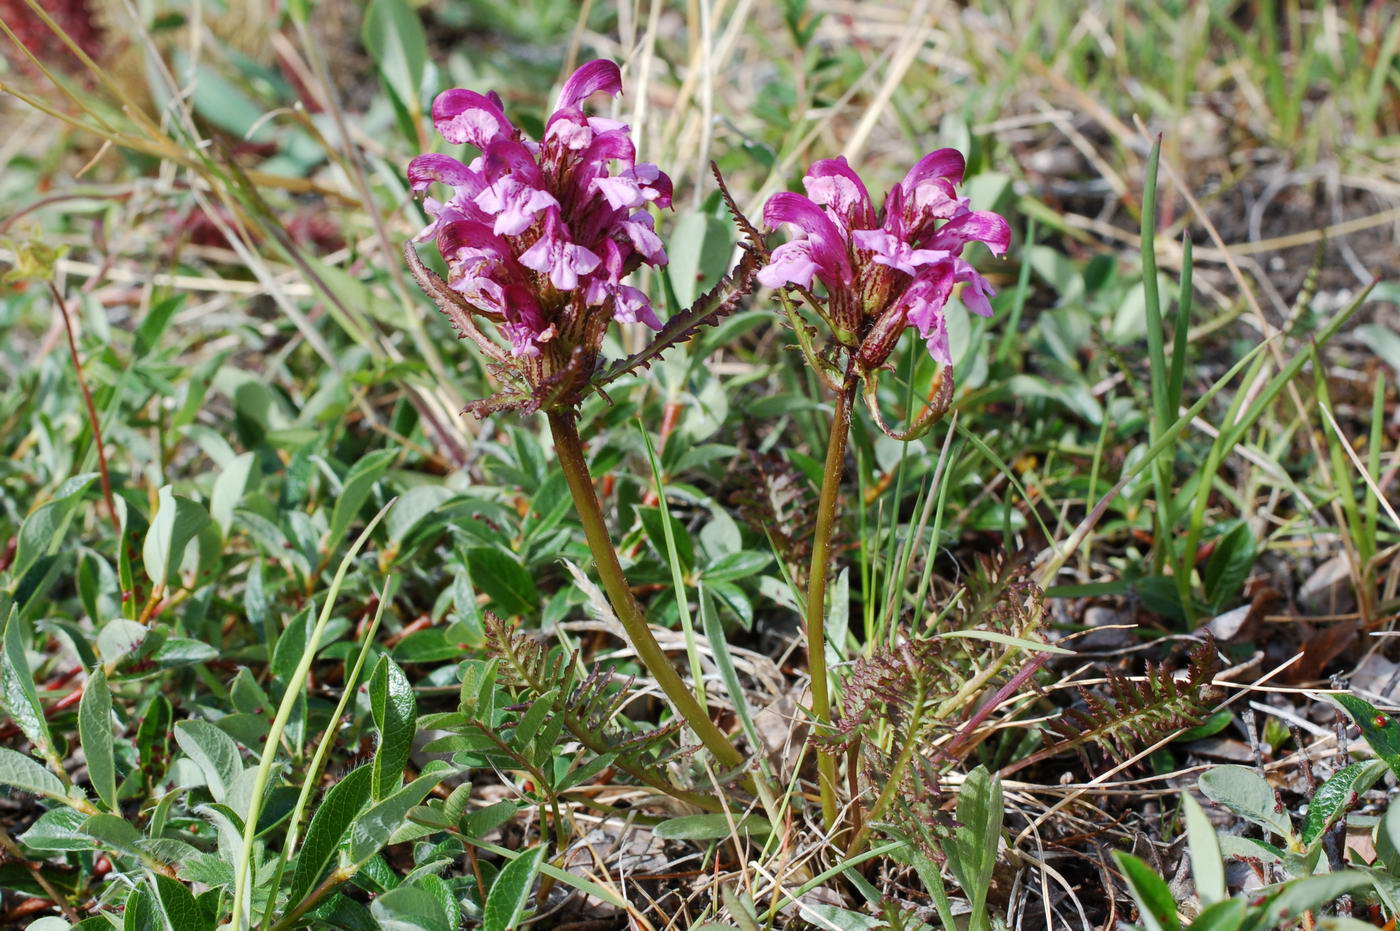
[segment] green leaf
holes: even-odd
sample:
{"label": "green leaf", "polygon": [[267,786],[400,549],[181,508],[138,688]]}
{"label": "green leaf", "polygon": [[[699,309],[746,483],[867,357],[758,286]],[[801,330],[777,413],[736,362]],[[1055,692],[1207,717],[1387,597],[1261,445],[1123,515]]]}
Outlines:
{"label": "green leaf", "polygon": [[231,529],[235,510],[240,504],[247,489],[250,475],[256,458],[254,453],[246,452],[234,458],[222,471],[214,483],[210,497],[210,514],[212,519],[218,526],[223,536],[227,537]]}
{"label": "green leaf", "polygon": [[115,814],[100,813],[89,816],[81,825],[80,830],[98,841],[104,849],[114,852],[133,854],[137,851],[137,844],[142,838],[141,832],[134,824]]}
{"label": "green leaf", "polygon": [[890,927],[887,923],[881,919],[825,903],[810,903],[798,901],[801,916],[823,931],[871,931]]}
{"label": "green leaf", "polygon": [[143,551],[145,571],[153,584],[160,586],[166,585],[170,575],[182,562],[187,544],[210,522],[209,512],[201,505],[190,499],[174,495],[172,487],[166,484],[159,490],[157,511],[146,534]]}
{"label": "green leaf", "polygon": [[51,552],[61,540],[74,513],[81,503],[85,493],[98,477],[98,473],[85,473],[69,479],[60,486],[53,498],[27,516],[18,535],[14,561],[10,568],[11,578],[20,579],[36,561]]}
{"label": "green leaf", "polygon": [[157,898],[160,909],[164,914],[171,931],[213,931],[214,922],[198,904],[187,886],[175,879],[156,873],[154,877]]}
{"label": "green leaf", "polygon": [[371,766],[365,765],[354,769],[326,792],[314,813],[297,857],[288,900],[294,903],[302,900],[322,879],[338,847],[347,836],[349,828],[370,798],[373,774]]}
{"label": "green leaf", "polygon": [[1304,826],[1300,838],[1305,847],[1320,840],[1325,832],[1359,802],[1361,794],[1370,789],[1386,770],[1386,764],[1380,760],[1371,760],[1347,765],[1327,779],[1310,800]]}
{"label": "green leaf", "polygon": [[482,922],[482,931],[510,931],[516,927],[517,920],[521,914],[545,854],[544,846],[539,846],[519,856],[504,867],[493,882],[483,911]]}
{"label": "green leaf", "polygon": [[150,632],[149,628],[132,620],[118,618],[105,623],[97,636],[97,650],[106,668],[115,668],[123,658],[139,649]]}
{"label": "green leaf", "polygon": [[496,547],[473,547],[466,552],[472,579],[478,588],[488,596],[502,615],[509,616],[528,615],[536,610],[538,603],[538,588],[533,577],[514,556]]}
{"label": "green leaf", "polygon": [[665,515],[659,508],[643,507],[637,509],[647,535],[656,551],[665,559],[668,552],[666,533],[666,519],[668,518],[678,557],[683,568],[687,573],[693,568],[695,559],[693,542],[683,524],[673,516]]}
{"label": "green leaf", "polygon": [[56,759],[44,710],[39,700],[21,635],[18,611],[12,608],[4,630],[3,653],[0,657],[0,708],[5,711],[39,752],[47,758]]}
{"label": "green leaf", "polygon": [[403,771],[411,751],[415,731],[416,703],[411,685],[398,665],[386,655],[381,657],[370,678],[369,691],[372,717],[379,734],[379,744],[373,762],[373,799],[378,800],[386,798],[403,784]]}
{"label": "green leaf", "polygon": [[333,547],[338,546],[346,537],[346,532],[361,510],[374,486],[382,477],[397,454],[397,450],[381,450],[367,455],[358,461],[348,472],[334,506],[327,536]]}
{"label": "green leaf", "polygon": [[1214,903],[1205,908],[1189,926],[1189,931],[1236,931],[1244,921],[1247,907],[1243,899],[1231,899]]}
{"label": "green leaf", "polygon": [[1215,829],[1200,804],[1189,793],[1183,793],[1182,798],[1184,820],[1192,869],[1198,895],[1204,905],[1208,905],[1224,900],[1228,894],[1223,859]]}
{"label": "green leaf", "polygon": [[379,896],[370,904],[370,911],[383,931],[454,931],[456,924],[449,925],[447,916],[441,903],[427,890],[414,886],[401,886]]}
{"label": "green leaf", "polygon": [[174,729],[175,739],[182,751],[194,761],[204,775],[208,788],[216,801],[223,801],[243,772],[242,761],[235,740],[218,727],[206,721],[193,719],[178,722]]}
{"label": "green leaf", "polygon": [[1400,880],[1400,797],[1390,803],[1380,822],[1376,835],[1376,850],[1380,861],[1391,875]]}
{"label": "green leaf", "polygon": [[185,304],[187,295],[182,293],[156,301],[141,320],[134,333],[133,356],[137,359],[146,358],[158,345],[161,337],[175,313]]}
{"label": "green leaf", "polygon": [[33,850],[76,851],[91,851],[92,839],[81,832],[81,827],[87,816],[76,809],[64,806],[45,811],[17,840]]}
{"label": "green leaf", "polygon": [[1357,871],[1344,870],[1335,873],[1315,875],[1291,881],[1283,885],[1282,891],[1271,899],[1260,914],[1254,915],[1245,927],[1262,931],[1283,926],[1287,923],[1298,919],[1304,911],[1315,909],[1331,902],[1340,896],[1366,885],[1370,885],[1369,877]]}
{"label": "green leaf", "polygon": [[1347,694],[1338,694],[1330,697],[1347,712],[1359,728],[1370,747],[1396,774],[1400,776],[1400,720],[1381,712],[1369,703],[1353,695]]}
{"label": "green leaf", "polygon": [[992,878],[1004,815],[1003,794],[1000,778],[989,774],[984,766],[980,765],[967,774],[959,791],[956,813],[958,822],[950,842],[945,845],[950,868],[971,900],[973,916],[984,922],[987,896]]}
{"label": "green leaf", "polygon": [[1257,555],[1257,544],[1254,534],[1246,522],[1241,521],[1219,538],[1215,548],[1207,562],[1203,576],[1204,589],[1207,600],[1218,610],[1239,596]]}
{"label": "green leaf", "polygon": [[708,582],[731,581],[748,578],[761,572],[772,560],[771,554],[752,551],[740,551],[724,555],[703,570],[703,578]]}
{"label": "green leaf", "polygon": [[671,232],[667,245],[669,260],[667,270],[678,305],[689,308],[700,294],[727,272],[734,245],[734,229],[732,224],[711,214],[692,210],[683,212],[670,225]]}
{"label": "green leaf", "polygon": [[1292,826],[1288,816],[1267,781],[1254,769],[1236,765],[1222,765],[1208,770],[1199,777],[1199,786],[1202,793],[1213,802],[1223,805],[1238,815],[1284,838],[1293,838]]}
{"label": "green leaf", "polygon": [[418,97],[427,58],[427,40],[422,26],[413,7],[403,0],[373,0],[366,11],[362,33],[363,42],[378,66],[383,82],[403,104],[416,113],[419,109]]}
{"label": "green leaf", "polygon": [[1137,857],[1115,850],[1113,855],[1128,883],[1130,891],[1139,909],[1141,921],[1146,931],[1176,931],[1180,926],[1174,898],[1165,881],[1149,866]]}
{"label": "green leaf", "polygon": [[114,755],[111,695],[103,668],[99,665],[89,676],[80,703],[78,716],[79,738],[85,757],[91,783],[98,796],[110,811],[118,811],[115,759]]}
{"label": "green leaf", "polygon": [[377,853],[388,841],[393,832],[403,823],[409,810],[421,803],[422,799],[448,774],[445,769],[436,769],[421,776],[372,807],[353,822],[349,832],[348,856],[352,865],[361,866]]}
{"label": "green leaf", "polygon": [[520,811],[520,805],[510,800],[504,800],[482,808],[468,811],[457,818],[459,827],[463,834],[469,838],[478,839],[482,838],[514,817]]}
{"label": "green leaf", "polygon": [[28,756],[7,748],[0,747],[0,783],[28,792],[61,800],[65,798],[65,791],[62,782],[50,771]]}
{"label": "green leaf", "polygon": [[[39,918],[25,926],[24,931],[68,931],[75,927],[61,917],[50,915]],[[112,927],[104,918],[98,918],[103,923],[92,926],[104,929]]]}
{"label": "green leaf", "polygon": [[698,841],[732,837],[731,822],[740,834],[751,836],[767,836],[772,830],[768,820],[756,815],[736,818],[721,813],[682,816],[668,819],[653,827],[653,832],[657,837],[668,840],[683,840]]}

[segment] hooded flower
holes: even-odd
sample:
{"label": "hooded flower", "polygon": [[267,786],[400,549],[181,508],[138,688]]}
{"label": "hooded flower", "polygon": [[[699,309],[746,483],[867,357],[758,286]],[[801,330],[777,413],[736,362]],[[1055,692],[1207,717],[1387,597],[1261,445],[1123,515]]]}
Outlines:
{"label": "hooded flower", "polygon": [[809,291],[815,278],[826,290],[825,304],[817,308],[833,326],[837,339],[854,352],[866,372],[884,364],[904,327],[915,326],[933,358],[945,366],[952,364],[943,309],[957,284],[963,285],[962,300],[972,312],[988,316],[994,289],[960,254],[969,242],[982,242],[997,256],[1009,248],[1010,227],[996,212],[974,211],[955,193],[964,171],[963,157],[954,149],[940,149],[925,156],[888,195],[878,215],[863,182],[842,157],[817,161],[803,179],[807,196],[786,192],[773,195],[765,205],[764,220],[769,227],[790,226],[800,235],[775,249],[757,279],[770,289],[791,285]]}
{"label": "hooded flower", "polygon": [[435,184],[447,190],[446,198],[424,197],[424,208],[432,220],[415,239],[435,242],[450,272],[446,285],[454,294],[427,287],[436,298],[449,300],[466,314],[490,320],[508,345],[489,338],[471,321],[452,316],[460,329],[497,360],[510,360],[533,389],[558,382],[564,370],[587,375],[596,359],[608,321],[641,322],[658,330],[661,325],[644,293],[622,281],[643,264],[662,266],[668,259],[646,207],[671,205],[671,180],[655,165],[637,162],[628,127],[618,121],[586,115],[582,105],[596,93],[621,94],[621,74],[615,62],[600,60],[584,64],[565,82],[541,142],[529,138],[506,117],[500,97],[462,89],[444,90],[433,103],[432,114],[438,132],[448,143],[473,145],[480,153],[467,164],[446,154],[428,153],[414,158],[406,171],[414,192],[424,194]]}

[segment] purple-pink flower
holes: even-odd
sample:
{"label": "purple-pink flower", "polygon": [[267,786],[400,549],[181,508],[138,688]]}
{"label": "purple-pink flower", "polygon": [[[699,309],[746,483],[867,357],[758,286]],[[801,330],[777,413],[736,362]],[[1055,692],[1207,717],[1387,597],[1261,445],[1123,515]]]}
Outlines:
{"label": "purple-pink flower", "polygon": [[884,363],[904,326],[915,326],[935,361],[951,364],[944,308],[956,285],[963,284],[962,301],[971,311],[987,317],[995,290],[960,254],[969,242],[982,242],[997,256],[1007,252],[1011,228],[996,212],[974,211],[955,191],[965,172],[963,156],[954,149],[940,149],[925,156],[888,195],[878,215],[863,182],[842,157],[815,162],[803,180],[807,196],[784,192],[769,198],[763,216],[769,228],[787,223],[801,235],[771,251],[770,261],[757,275],[759,282],[772,289],[790,285],[810,290],[814,278],[825,287],[827,301],[819,309],[833,326],[838,340],[852,348],[867,371]]}
{"label": "purple-pink flower", "polygon": [[467,164],[449,155],[428,152],[413,159],[406,172],[415,193],[426,193],[434,183],[449,190],[445,199],[423,198],[431,221],[416,241],[435,241],[450,273],[447,285],[461,295],[475,313],[493,322],[510,343],[509,354],[534,365],[532,381],[541,381],[566,364],[578,364],[577,350],[596,357],[607,321],[640,322],[659,330],[660,323],[644,293],[622,281],[643,264],[663,266],[668,259],[646,207],[671,205],[672,181],[655,165],[637,162],[628,127],[619,121],[586,115],[582,104],[595,93],[621,94],[621,70],[610,60],[584,63],[566,82],[540,142],[531,139],[507,119],[500,97],[462,89],[447,89],[435,99],[431,112],[438,132],[448,143],[473,145],[481,153]]}

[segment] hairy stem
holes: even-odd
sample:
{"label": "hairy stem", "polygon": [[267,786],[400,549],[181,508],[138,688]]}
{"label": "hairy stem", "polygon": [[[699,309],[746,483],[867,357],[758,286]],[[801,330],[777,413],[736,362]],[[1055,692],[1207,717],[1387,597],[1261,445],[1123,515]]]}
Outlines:
{"label": "hairy stem", "polygon": [[671,664],[652,634],[646,619],[627,582],[611,540],[584,456],[575,416],[572,412],[550,411],[548,417],[557,455],[571,493],[604,589],[639,659],[661,687],[673,706],[703,743],[726,768],[742,766],[744,758],[712,720]]}
{"label": "hairy stem", "polygon": [[[831,704],[825,652],[825,600],[833,534],[837,517],[840,489],[851,419],[851,408],[856,386],[853,360],[836,400],[819,499],[806,602],[806,638],[812,697],[812,713],[820,726],[831,721]],[[818,756],[820,796],[824,823],[829,830],[834,825],[837,813],[836,788],[836,757],[823,749]]]}

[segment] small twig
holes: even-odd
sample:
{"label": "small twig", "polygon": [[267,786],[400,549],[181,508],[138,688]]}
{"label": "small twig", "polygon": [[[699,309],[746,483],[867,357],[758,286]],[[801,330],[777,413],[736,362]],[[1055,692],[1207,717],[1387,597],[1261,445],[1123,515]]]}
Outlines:
{"label": "small twig", "polygon": [[103,495],[112,523],[117,532],[121,533],[121,522],[116,510],[114,502],[101,430],[91,393],[84,378],[70,315],[65,301],[56,285],[51,280],[47,284],[62,315],[76,377],[84,399],[96,445]]}
{"label": "small twig", "polygon": [[26,859],[18,845],[4,828],[0,826],[0,849],[26,869],[56,907],[60,909],[70,922],[76,925],[82,918],[65,899],[55,889],[36,864]]}

